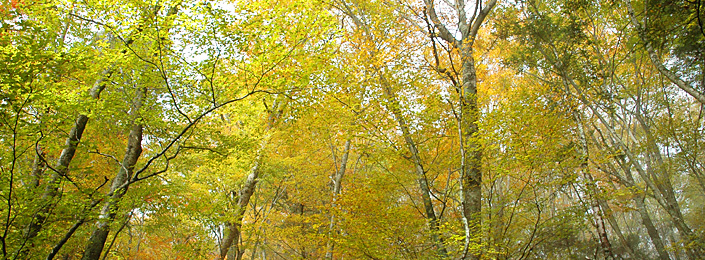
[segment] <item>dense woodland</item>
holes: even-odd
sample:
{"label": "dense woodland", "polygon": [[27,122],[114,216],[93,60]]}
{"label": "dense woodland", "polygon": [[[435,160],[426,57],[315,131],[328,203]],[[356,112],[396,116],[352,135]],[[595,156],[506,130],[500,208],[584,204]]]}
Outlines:
{"label": "dense woodland", "polygon": [[705,259],[705,3],[700,0],[516,0],[239,0],[235,1],[179,0],[0,0],[0,259],[626,259]]}

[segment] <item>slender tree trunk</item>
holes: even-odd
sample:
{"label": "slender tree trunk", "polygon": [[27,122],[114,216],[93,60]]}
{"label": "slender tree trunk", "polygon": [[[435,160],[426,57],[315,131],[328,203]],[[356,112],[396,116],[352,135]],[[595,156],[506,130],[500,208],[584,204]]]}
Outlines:
{"label": "slender tree trunk", "polygon": [[46,259],[47,260],[52,260],[63,246],[75,232],[84,222],[85,224],[85,218],[79,218],[72,226],[62,238],[52,249],[48,255]]}
{"label": "slender tree trunk", "polygon": [[[267,147],[269,140],[269,132],[262,141],[261,146],[257,152],[257,156],[248,176],[238,194],[237,208],[235,214],[235,220],[226,224],[227,228],[226,235],[220,246],[220,252],[217,260],[227,259],[232,260],[243,258],[244,250],[240,249],[239,243],[241,236],[242,221],[250,200],[255,191],[256,185],[259,179],[261,163],[263,154]],[[269,116],[266,128],[266,133],[271,131],[283,112],[283,103],[274,104]]]}
{"label": "slender tree trunk", "polygon": [[[251,169],[250,173],[247,178],[245,183],[238,194],[238,207],[236,211],[235,221],[228,223],[228,234],[221,247],[220,259],[238,260],[241,259],[244,252],[241,250],[239,242],[241,235],[242,221],[251,197],[254,193],[257,183],[259,179],[261,158],[262,149],[261,149],[253,167]],[[267,146],[264,142],[262,147]]]}
{"label": "slender tree trunk", "polygon": [[598,202],[601,208],[603,213],[607,219],[610,225],[618,237],[620,241],[629,254],[630,254],[628,258],[637,259],[644,259],[645,257],[640,251],[635,250],[629,242],[624,236],[618,223],[614,217],[611,210],[607,204],[603,199],[598,199]]}
{"label": "slender tree trunk", "polygon": [[391,85],[381,71],[377,70],[380,75],[380,80],[383,86],[385,95],[388,103],[387,107],[391,110],[402,132],[408,152],[410,153],[414,166],[418,184],[421,191],[421,195],[424,207],[425,215],[429,222],[431,232],[431,236],[441,257],[446,257],[447,255],[443,240],[439,235],[439,223],[433,205],[430,187],[416,143],[412,137],[407,123],[400,108],[400,104],[397,99],[392,89]]}
{"label": "slender tree trunk", "polygon": [[[443,258],[448,254],[443,244],[443,240],[439,235],[439,224],[434,209],[430,195],[430,187],[424,171],[422,162],[420,158],[416,144],[411,136],[408,126],[403,116],[399,102],[397,101],[390,82],[386,78],[382,70],[377,67],[373,67],[374,71],[378,74],[387,102],[387,108],[391,110],[401,130],[408,150],[412,158],[419,185],[424,206],[424,217],[428,218],[432,237],[439,253]],[[351,18],[358,28],[363,29],[369,41],[374,42],[374,35],[370,34],[369,29],[348,7],[344,2],[343,4],[347,15]]]}
{"label": "slender tree trunk", "polygon": [[686,223],[674,192],[670,176],[670,172],[666,167],[662,154],[651,131],[651,127],[648,123],[642,112],[641,102],[637,102],[635,115],[639,126],[643,130],[646,137],[647,147],[647,151],[650,155],[647,161],[648,168],[646,170],[648,175],[654,178],[654,186],[658,188],[658,192],[655,196],[660,195],[665,203],[664,207],[671,217],[683,240],[686,245],[685,249],[690,259],[696,259],[703,254],[703,250],[698,244],[691,229]]}
{"label": "slender tree trunk", "polygon": [[[617,163],[624,173],[624,178],[619,178],[621,184],[628,188],[636,191],[636,195],[633,199],[642,223],[647,230],[647,232],[652,243],[658,254],[660,260],[669,260],[670,258],[664,246],[664,244],[646,208],[644,201],[644,192],[641,187],[637,187],[630,168],[629,163],[625,161],[624,156],[615,156],[615,162]],[[607,162],[608,168],[613,169],[612,171],[616,172],[616,169],[611,162]],[[602,136],[604,136],[599,129],[594,129]],[[618,176],[615,172],[610,174]],[[593,140],[596,140],[593,135]],[[605,146],[609,148],[609,145]]]}
{"label": "slender tree trunk", "polygon": [[634,198],[635,204],[640,215],[642,219],[642,223],[646,228],[649,236],[656,249],[659,256],[659,259],[664,260],[670,259],[662,240],[646,208],[644,201],[644,196],[642,192]]}
{"label": "slender tree trunk", "polygon": [[[645,198],[644,192],[639,191],[633,199],[637,208],[637,210],[642,220],[642,223],[647,230],[647,232],[659,256],[659,260],[671,260],[665,248],[663,241],[660,236],[651,218],[644,202]],[[626,178],[628,182],[628,188],[639,188],[632,185],[636,182],[635,181],[631,172],[629,168],[623,158],[618,158],[617,162],[620,166],[625,174]]]}
{"label": "slender tree trunk", "polygon": [[129,186],[128,182],[133,172],[134,167],[142,152],[142,143],[143,128],[142,124],[138,123],[139,117],[139,111],[143,103],[146,93],[146,88],[141,87],[136,90],[137,94],[131,108],[131,115],[133,118],[133,124],[129,133],[127,147],[124,157],[117,175],[113,178],[110,190],[107,195],[107,200],[102,209],[98,220],[85,248],[82,260],[99,260],[109,233],[110,226],[115,218],[118,210],[118,206]]}
{"label": "slender tree trunk", "polygon": [[[496,0],[490,0],[485,3],[476,0],[474,10],[468,20],[465,0],[458,0],[452,7],[456,12],[458,21],[457,28],[461,34],[460,41],[455,37],[441,21],[436,12],[433,0],[424,0],[426,12],[434,26],[438,31],[438,36],[459,51],[461,63],[461,85],[458,90],[460,97],[460,126],[461,182],[461,198],[465,237],[465,242],[462,259],[480,259],[481,250],[474,250],[470,253],[470,248],[478,249],[481,244],[481,222],[482,174],[481,168],[482,150],[479,134],[478,122],[480,113],[477,101],[477,83],[476,70],[474,62],[473,47],[474,42],[485,19],[496,4]],[[438,68],[437,72],[446,70]]]}
{"label": "slender tree trunk", "polygon": [[250,173],[247,177],[245,183],[238,194],[238,201],[237,203],[238,207],[235,213],[235,220],[227,224],[228,229],[226,238],[223,240],[220,251],[219,259],[228,259],[230,260],[241,259],[243,253],[239,245],[239,241],[241,236],[242,221],[251,197],[254,193],[259,177],[260,173],[261,155],[267,142],[265,140],[257,154],[259,154],[255,161],[255,165],[251,168]]}
{"label": "slender tree trunk", "polygon": [[[624,154],[629,160],[629,164],[633,165],[648,187],[655,191],[658,191],[653,183],[643,168],[638,162],[636,156],[632,153],[630,149],[616,133],[605,117],[586,99],[577,83],[564,71],[560,64],[554,61],[553,67],[557,70],[566,88],[567,94],[572,94],[569,89],[572,87],[576,92],[575,94],[580,101],[582,103],[589,108],[607,130],[607,135],[611,140]],[[640,209],[640,213],[644,224],[646,226],[651,239],[658,252],[661,259],[668,259],[668,255],[665,252],[662,241],[657,231],[654,227],[650,217],[644,208],[643,213]],[[631,171],[622,157],[617,162],[621,167],[627,177],[628,187],[634,187],[635,183],[631,175]],[[655,197],[661,204],[665,204],[660,196],[656,195]],[[550,60],[552,59],[542,50],[543,56]],[[635,200],[637,205],[643,204],[643,200],[639,201]]]}
{"label": "slender tree trunk", "polygon": [[602,210],[596,200],[592,206],[593,213],[595,220],[596,227],[598,234],[600,242],[601,248],[603,249],[603,253],[606,259],[615,259],[611,244],[608,238],[607,232],[602,214]]}
{"label": "slender tree trunk", "polygon": [[[332,180],[333,182],[332,193],[331,212],[326,250],[325,259],[333,259],[333,251],[334,247],[333,240],[333,235],[335,228],[336,224],[335,215],[333,212],[337,206],[337,200],[340,194],[342,186],[342,180],[344,176],[346,171],[349,154],[351,147],[351,140],[347,139],[344,145],[344,148],[340,163],[340,165],[335,173]],[[334,160],[338,159],[334,156]]]}
{"label": "slender tree trunk", "polygon": [[592,202],[592,211],[594,220],[600,243],[605,259],[613,259],[615,258],[610,241],[609,240],[603,217],[603,211],[600,206],[597,196],[599,191],[595,184],[594,179],[589,170],[589,149],[584,127],[580,115],[576,112],[574,112],[574,118],[577,124],[580,142],[580,167],[584,177],[587,179],[587,187],[590,199]]}
{"label": "slender tree trunk", "polygon": [[[631,151],[615,134],[614,129],[610,128],[605,119],[601,115],[596,114],[601,121],[607,128],[609,135],[613,140],[624,152],[625,156],[629,158],[629,164],[633,165],[647,186],[649,188],[657,192],[658,191],[651,179],[640,164],[636,160],[635,156],[631,152]],[[663,243],[649,216],[644,204],[644,199],[635,199],[636,207],[644,207],[639,209],[643,224],[645,225],[652,241],[657,250],[661,259],[668,259],[668,256],[663,246]],[[635,184],[635,183],[626,161],[622,158],[618,162],[622,168],[631,186]],[[661,203],[663,204],[663,198],[657,194],[654,195],[657,200],[661,199]],[[583,99],[583,103],[588,102]],[[596,112],[594,108],[590,108],[595,112]]]}
{"label": "slender tree trunk", "polygon": [[[52,201],[57,195],[59,185],[61,181],[67,173],[84,130],[88,121],[88,116],[84,114],[80,114],[77,118],[70,132],[65,144],[65,148],[63,149],[54,169],[56,171],[52,175],[42,196],[42,208],[35,214],[34,219],[27,228],[26,239],[31,241],[41,230],[51,208]],[[99,99],[100,95],[107,85],[113,73],[113,68],[109,67],[102,72],[99,78],[95,81],[88,94],[94,99]],[[140,33],[144,30],[144,23],[157,14],[160,7],[156,6],[151,13],[147,12],[143,15],[143,20],[125,42],[125,48],[122,53],[126,53],[134,41],[133,36]],[[169,15],[173,15],[179,10],[176,6],[169,11]]]}
{"label": "slender tree trunk", "polygon": [[[130,115],[133,121],[128,137],[126,152],[117,174],[112,181],[110,189],[107,195],[108,199],[105,203],[102,209],[98,220],[85,248],[82,260],[98,260],[102,252],[109,233],[110,225],[114,220],[117,213],[119,204],[129,187],[134,168],[142,152],[143,125],[138,122],[140,118],[139,113],[144,102],[147,91],[147,87],[137,87],[136,92],[136,96],[131,106]],[[140,33],[144,30],[146,23],[158,16],[159,12],[163,6],[157,4],[146,9],[143,18],[132,35],[128,39],[125,43],[127,48],[121,52],[125,54],[134,41],[133,36]],[[171,17],[178,14],[181,2],[167,10],[166,17]],[[97,92],[91,91],[91,95],[97,98],[94,94],[99,94],[105,86],[102,83],[102,87],[97,89]]]}
{"label": "slender tree trunk", "polygon": [[26,239],[30,241],[37,236],[50,212],[53,201],[57,195],[60,182],[68,172],[69,165],[75,154],[76,150],[86,126],[88,119],[87,115],[79,115],[74,124],[65,143],[65,148],[63,149],[55,167],[54,166],[55,171],[52,175],[45,188],[45,190],[41,198],[42,206],[35,215],[27,230]]}
{"label": "slender tree trunk", "polygon": [[[54,171],[49,180],[41,197],[41,203],[42,207],[34,214],[33,219],[27,228],[25,240],[29,241],[29,246],[20,253],[20,257],[24,256],[33,246],[32,240],[37,236],[43,227],[46,219],[50,213],[54,200],[57,196],[60,183],[68,172],[71,163],[81,139],[89,118],[84,114],[80,114],[76,119],[65,142],[64,147],[53,169]],[[102,77],[95,82],[89,93],[93,99],[98,99],[103,89],[105,88],[107,79],[111,76],[111,71],[104,71]],[[42,168],[47,165],[43,156],[44,152],[40,152],[37,159],[40,160],[33,170],[33,174],[35,178],[39,177]],[[32,185],[39,185],[38,178]]]}

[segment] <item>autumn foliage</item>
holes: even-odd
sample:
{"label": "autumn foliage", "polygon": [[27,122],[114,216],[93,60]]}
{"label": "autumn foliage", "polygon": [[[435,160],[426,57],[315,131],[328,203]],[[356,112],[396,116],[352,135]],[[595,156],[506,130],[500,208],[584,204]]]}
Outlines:
{"label": "autumn foliage", "polygon": [[705,83],[705,9],[699,1],[437,1],[309,0],[183,1],[8,1],[0,4],[0,259],[597,259],[701,259],[705,252],[705,210],[704,127]]}

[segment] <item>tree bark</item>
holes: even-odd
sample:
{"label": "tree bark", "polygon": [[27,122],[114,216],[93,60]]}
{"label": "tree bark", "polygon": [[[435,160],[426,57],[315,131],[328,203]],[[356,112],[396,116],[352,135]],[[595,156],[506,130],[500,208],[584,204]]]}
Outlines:
{"label": "tree bark", "polygon": [[138,123],[139,117],[139,110],[143,104],[146,93],[146,88],[141,87],[136,90],[137,94],[131,108],[131,114],[133,117],[133,124],[130,131],[126,151],[124,157],[117,175],[113,178],[110,189],[107,195],[107,200],[102,209],[98,220],[85,248],[82,258],[82,260],[99,260],[109,233],[110,226],[117,215],[118,207],[119,203],[129,187],[128,183],[137,162],[142,152],[142,143],[143,128],[142,124]]}
{"label": "tree bark", "polygon": [[[342,186],[342,180],[344,176],[346,171],[349,154],[351,147],[351,140],[347,139],[344,145],[344,148],[339,167],[336,167],[337,169],[332,179],[333,184],[332,191],[331,212],[326,250],[325,259],[333,259],[333,251],[334,245],[332,241],[333,235],[332,237],[336,224],[335,215],[333,212],[337,206],[336,202],[340,194]],[[332,159],[337,160],[335,154]]]}
{"label": "tree bark", "polygon": [[250,173],[247,178],[245,183],[238,194],[238,207],[235,214],[235,221],[228,223],[228,234],[221,247],[220,259],[225,259],[226,255],[229,260],[241,259],[241,258],[244,253],[239,246],[239,242],[241,235],[242,221],[251,197],[254,193],[257,183],[259,179],[261,159],[261,155],[267,142],[264,141],[260,150],[254,166],[251,169]]}
{"label": "tree bark", "polygon": [[574,118],[577,123],[580,145],[580,167],[584,177],[587,179],[587,187],[592,205],[592,211],[596,229],[598,234],[600,245],[603,250],[603,253],[606,259],[615,259],[611,244],[608,237],[603,217],[603,211],[601,208],[597,197],[598,193],[598,189],[588,167],[589,157],[589,149],[584,127],[580,115],[576,112],[574,112]]}
{"label": "tree bark", "polygon": [[[660,236],[651,218],[644,202],[645,198],[644,192],[639,191],[633,199],[637,208],[637,210],[642,220],[642,224],[646,227],[648,234],[661,260],[671,260],[665,248],[663,241]],[[635,184],[633,176],[625,161],[624,163],[622,160],[619,164],[622,168],[628,181]],[[633,189],[633,186],[629,187]]]}
{"label": "tree bark", "polygon": [[[662,155],[651,131],[651,127],[648,123],[641,110],[641,103],[637,103],[635,116],[640,127],[646,136],[647,148],[647,152],[650,154],[646,170],[648,175],[654,178],[654,186],[659,190],[653,195],[662,197],[665,202],[665,208],[671,217],[674,223],[686,245],[693,245],[685,248],[686,252],[691,259],[696,259],[701,255],[703,250],[694,239],[692,230],[686,223],[674,192],[672,183],[670,179],[670,175],[666,168],[664,160]],[[659,172],[661,176],[659,176],[655,173]]]}
{"label": "tree bark", "polygon": [[[607,120],[593,104],[587,100],[582,91],[575,81],[567,73],[559,62],[555,61],[542,50],[540,50],[545,58],[553,63],[553,66],[561,78],[566,90],[567,94],[576,96],[580,102],[590,109],[607,131],[607,135],[611,140],[623,153],[629,160],[629,164],[633,165],[649,189],[658,191],[644,169],[630,149],[616,133],[615,129],[609,124]],[[657,250],[661,259],[668,259],[668,255],[665,252],[662,241],[656,230],[645,207],[643,213],[640,209],[643,224],[645,225],[652,241]],[[622,157],[616,162],[620,165],[628,179],[626,185],[629,187],[635,187],[635,183],[631,175],[631,171]],[[655,197],[660,204],[665,205],[661,196],[656,195]],[[634,199],[637,206],[643,205],[643,200]],[[570,88],[572,87],[576,93],[571,93]]]}
{"label": "tree bark", "polygon": [[[620,181],[623,185],[630,189],[637,190],[639,191],[633,199],[637,208],[637,212],[639,213],[642,223],[647,230],[650,239],[656,250],[660,260],[671,260],[664,246],[664,244],[646,208],[644,201],[644,192],[641,187],[637,187],[630,168],[622,156],[618,156],[614,158],[616,162],[625,174],[625,178]],[[616,175],[616,173],[612,173],[612,175]],[[595,129],[599,132],[601,130]]]}
{"label": "tree bark", "polygon": [[[35,214],[34,219],[29,225],[26,239],[31,239],[37,236],[43,225],[45,220],[48,215],[51,208],[49,204],[57,196],[59,184],[68,172],[70,164],[76,152],[89,118],[84,114],[80,114],[75,121],[65,142],[64,147],[57,162],[50,180],[47,185],[41,198],[43,202],[44,206]],[[111,76],[111,71],[105,71],[100,79],[95,82],[89,93],[93,99],[98,99],[100,94],[105,87],[107,79]],[[39,166],[34,168],[33,173],[38,175],[40,172]],[[43,157],[37,159],[44,161]]]}
{"label": "tree bark", "polygon": [[[465,0],[456,1],[455,9],[458,19],[458,28],[462,37],[458,41],[438,17],[433,0],[424,0],[427,14],[434,26],[439,32],[438,36],[444,40],[451,46],[459,50],[461,62],[461,69],[460,110],[460,139],[461,147],[460,151],[461,157],[461,198],[463,218],[465,233],[465,242],[462,259],[480,259],[481,250],[477,250],[481,243],[481,225],[482,173],[481,169],[482,149],[478,134],[479,110],[477,100],[477,81],[473,53],[473,45],[482,24],[487,16],[496,4],[496,0],[489,0],[484,6],[480,6],[482,2],[477,0],[475,10],[470,19],[467,18]],[[475,248],[470,252],[470,247]]]}
{"label": "tree bark", "polygon": [[[80,114],[76,119],[65,142],[64,147],[55,165],[52,170],[54,171],[49,180],[41,197],[41,203],[42,207],[34,214],[33,219],[28,226],[25,236],[25,240],[30,242],[28,247],[20,253],[20,257],[24,255],[33,247],[32,241],[40,232],[51,210],[53,201],[57,196],[60,183],[67,174],[72,160],[75,156],[76,150],[79,144],[88,121],[88,116],[84,114]],[[108,71],[103,73],[100,79],[95,82],[89,93],[93,99],[98,99],[100,94],[105,87],[107,79],[112,74]],[[47,165],[42,152],[38,154],[39,164],[36,164],[33,173],[38,179],[42,167]],[[33,185],[40,185],[37,178]]]}
{"label": "tree bark", "polygon": [[55,171],[47,184],[41,199],[43,207],[34,215],[34,219],[30,224],[26,235],[26,239],[30,240],[37,236],[43,225],[51,209],[52,200],[57,196],[58,192],[59,184],[64,177],[68,172],[69,165],[75,154],[76,150],[86,126],[88,119],[87,115],[79,115],[70,131],[65,143],[65,147],[62,151],[57,163],[56,167],[54,167]]}
{"label": "tree bark", "polygon": [[430,187],[416,143],[412,137],[407,123],[400,108],[400,104],[397,100],[393,91],[391,85],[381,71],[377,70],[380,75],[380,80],[383,86],[388,105],[387,106],[392,112],[402,132],[407,149],[411,156],[418,182],[424,207],[425,216],[429,222],[431,232],[431,236],[441,257],[446,257],[447,255],[443,240],[439,235],[439,224],[433,205]]}
{"label": "tree bark", "polygon": [[226,232],[225,239],[221,242],[219,254],[217,260],[229,259],[230,260],[241,259],[245,251],[239,247],[239,242],[241,235],[242,221],[250,200],[255,191],[256,185],[259,179],[262,156],[268,145],[270,132],[283,113],[283,106],[285,105],[280,102],[273,105],[272,109],[269,113],[265,136],[258,151],[254,163],[246,180],[238,194],[237,208],[235,214],[235,220],[225,224],[228,228]]}
{"label": "tree bark", "polygon": [[481,187],[482,181],[481,163],[482,153],[481,146],[478,134],[479,129],[478,125],[479,113],[477,102],[477,82],[475,70],[474,60],[472,56],[472,46],[461,46],[463,94],[461,101],[461,156],[461,185],[463,216],[466,233],[466,243],[464,251],[468,259],[479,259],[480,253],[472,253],[468,254],[470,245],[474,247],[480,244],[479,238],[472,239],[470,236],[476,236],[480,234],[482,225],[481,208],[482,191]]}
{"label": "tree bark", "polygon": [[598,199],[599,206],[601,207],[603,214],[607,219],[609,224],[612,228],[618,237],[623,246],[627,251],[630,255],[628,258],[639,259],[643,259],[646,257],[642,253],[638,251],[629,243],[624,236],[618,223],[614,217],[611,210],[607,204],[603,199]]}
{"label": "tree bark", "polygon": [[[102,209],[98,220],[85,248],[82,260],[98,260],[102,252],[109,233],[110,226],[114,220],[117,213],[119,204],[129,187],[134,168],[142,152],[143,124],[138,122],[140,118],[139,113],[144,102],[147,91],[147,87],[137,87],[136,92],[136,96],[132,104],[130,115],[133,119],[132,125],[128,137],[128,142],[125,154],[119,170],[111,184],[110,190],[107,195],[108,199],[105,203]],[[123,54],[127,53],[130,46],[134,41],[133,35],[143,32],[145,24],[158,15],[163,6],[158,4],[149,7],[145,11],[142,22],[140,22],[134,32],[125,43],[127,48],[123,50]],[[179,11],[181,2],[167,10],[166,17],[170,17],[176,15]],[[91,91],[91,95],[97,98],[104,86]]]}
{"label": "tree bark", "polygon": [[[34,216],[34,220],[29,224],[25,238],[30,241],[40,232],[51,208],[52,201],[57,195],[59,185],[61,181],[66,175],[88,121],[88,116],[84,114],[80,114],[75,121],[74,125],[70,131],[63,149],[54,169],[53,167],[54,172],[49,181],[42,196],[42,207]],[[109,67],[104,70],[88,92],[91,98],[95,100],[99,99],[102,92],[106,87],[113,73],[113,68]],[[145,14],[142,21],[130,36],[125,43],[125,48],[121,53],[126,54],[134,40],[133,36],[143,31],[144,23],[152,16],[156,15],[159,8],[155,7],[152,14]],[[170,11],[171,16],[176,13],[177,8],[172,8]]]}

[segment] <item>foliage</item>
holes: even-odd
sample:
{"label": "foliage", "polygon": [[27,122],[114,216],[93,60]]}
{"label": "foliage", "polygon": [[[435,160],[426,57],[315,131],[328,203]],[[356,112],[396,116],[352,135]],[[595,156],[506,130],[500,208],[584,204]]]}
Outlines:
{"label": "foliage", "polygon": [[[558,1],[476,2],[344,0],[144,1],[0,0],[0,259],[215,259],[394,259],[697,259],[705,254],[705,224],[701,219],[705,189],[702,101],[687,88],[702,94],[705,8],[700,1]],[[468,169],[479,169],[479,190],[468,189]],[[479,211],[469,212],[468,191],[480,193]],[[467,14],[470,24],[482,13],[476,29],[466,28],[458,19]]]}

